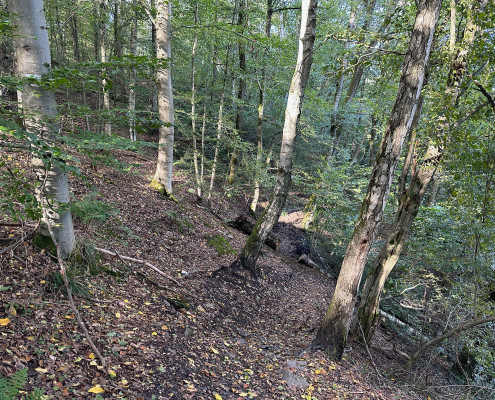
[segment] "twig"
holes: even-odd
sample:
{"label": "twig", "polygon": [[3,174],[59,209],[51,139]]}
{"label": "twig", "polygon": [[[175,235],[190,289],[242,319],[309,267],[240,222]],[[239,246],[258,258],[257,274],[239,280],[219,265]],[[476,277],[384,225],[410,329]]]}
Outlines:
{"label": "twig", "polygon": [[122,255],[116,252],[113,252],[109,250],[97,247],[94,247],[94,249],[100,252],[111,256],[120,258],[122,260],[128,261],[144,265],[152,269],[159,274],[164,277],[173,282],[182,288],[189,293],[193,297],[197,298],[197,296],[195,295],[182,284],[174,278],[166,274],[155,266],[144,260],[134,258]]}
{"label": "twig", "polygon": [[363,331],[361,323],[358,319],[357,321],[361,332],[361,337],[363,338],[363,342],[368,355],[373,366],[377,374],[379,379],[382,380],[383,378],[376,365],[371,354],[369,347],[365,339],[364,331]]}
{"label": "twig", "polygon": [[76,317],[77,321],[83,332],[86,339],[93,350],[100,360],[102,367],[106,367],[106,362],[104,358],[99,351],[92,340],[86,327],[75,305],[66,272],[65,264],[62,258],[61,251],[58,243],[55,237],[52,226],[49,220],[47,211],[45,205],[45,199],[43,195],[41,198],[41,203],[43,216],[49,232],[51,238],[56,248],[57,255],[57,259],[59,264],[60,270],[62,274],[69,301],[70,306]]}

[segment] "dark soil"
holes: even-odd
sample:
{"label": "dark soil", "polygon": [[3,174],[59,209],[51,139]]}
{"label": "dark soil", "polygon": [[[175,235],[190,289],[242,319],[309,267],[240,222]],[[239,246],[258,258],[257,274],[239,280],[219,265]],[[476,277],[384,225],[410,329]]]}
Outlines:
{"label": "dark soil", "polygon": [[288,221],[277,224],[274,232],[284,243],[276,252],[266,247],[260,261],[262,277],[255,279],[243,270],[228,266],[235,260],[236,255],[221,255],[206,242],[209,236],[222,235],[238,253],[247,237],[223,223],[244,211],[235,201],[227,202],[216,197],[211,208],[220,215],[215,215],[188,190],[193,184],[182,171],[176,171],[174,186],[179,203],[166,199],[148,187],[155,166],[153,162],[119,152],[118,157],[126,164],[139,163],[127,174],[114,168],[82,162],[87,179],[72,178],[71,184],[76,200],[97,189],[102,198],[118,210],[117,215],[103,222],[76,223],[78,237],[97,246],[149,262],[179,282],[180,286],[142,265],[102,255],[99,273],[81,268],[70,279],[88,291],[89,300],[76,291],[76,303],[95,343],[106,359],[107,367],[103,368],[83,337],[61,287],[52,280],[58,266],[49,255],[21,237],[32,231],[32,226],[0,226],[0,246],[16,242],[17,246],[1,254],[0,319],[10,319],[6,326],[0,326],[0,373],[8,376],[20,369],[29,368],[29,383],[25,390],[40,386],[52,399],[252,399],[425,399],[432,391],[431,385],[447,385],[448,371],[440,364],[423,367],[410,374],[404,374],[405,353],[410,353],[415,347],[400,336],[379,329],[371,350],[351,341],[342,363],[333,363],[321,352],[309,352],[308,348],[332,295],[335,282],[319,271],[297,263],[297,257],[310,249],[303,232]]}

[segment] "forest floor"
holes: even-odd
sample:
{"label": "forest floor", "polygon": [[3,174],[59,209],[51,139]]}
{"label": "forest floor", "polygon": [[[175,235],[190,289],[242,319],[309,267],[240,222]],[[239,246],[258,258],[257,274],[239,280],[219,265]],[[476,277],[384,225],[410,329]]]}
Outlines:
{"label": "forest floor", "polygon": [[[440,363],[432,362],[406,374],[404,353],[411,353],[415,346],[403,337],[380,327],[370,349],[354,342],[350,343],[341,363],[331,362],[324,353],[307,351],[331,297],[335,282],[324,273],[301,264],[290,253],[265,247],[259,262],[263,275],[257,279],[231,266],[247,237],[224,223],[246,211],[242,201],[215,196],[210,210],[192,193],[193,181],[180,171],[174,177],[174,186],[178,204],[150,189],[149,183],[155,167],[154,157],[136,157],[128,152],[116,152],[123,163],[135,165],[129,172],[123,172],[113,167],[91,165],[83,159],[81,166],[87,179],[71,178],[72,191],[78,201],[95,190],[101,194],[97,199],[111,204],[117,212],[105,222],[75,220],[79,241],[151,263],[164,272],[170,279],[143,265],[100,254],[100,266],[69,266],[77,306],[97,347],[104,355],[107,365],[104,369],[81,333],[56,274],[57,264],[47,253],[34,246],[28,236],[14,249],[1,254],[0,316],[0,373],[7,377],[20,369],[29,368],[27,391],[39,386],[52,399],[221,399],[225,400],[256,399],[417,399],[442,398],[436,388],[450,385],[447,369]],[[28,235],[32,227],[1,225],[0,239],[8,244],[21,235]],[[297,239],[286,237],[299,230],[290,225],[298,219],[290,215],[278,233],[282,243]],[[84,258],[91,259],[88,249],[82,245]]]}

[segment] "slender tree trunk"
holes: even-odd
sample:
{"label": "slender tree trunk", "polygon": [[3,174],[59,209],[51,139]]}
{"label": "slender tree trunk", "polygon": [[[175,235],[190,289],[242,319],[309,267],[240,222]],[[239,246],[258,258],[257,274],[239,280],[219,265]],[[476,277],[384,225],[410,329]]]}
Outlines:
{"label": "slender tree trunk", "polygon": [[[129,103],[128,107],[129,111],[129,133],[131,141],[136,141],[137,137],[136,136],[135,116],[136,94],[135,88],[136,84],[136,70],[134,66],[132,66],[130,71],[129,94]],[[130,54],[132,57],[136,56],[137,50],[137,1],[133,0],[132,5],[132,12],[133,14],[131,23],[130,42]]]}
{"label": "slender tree trunk", "polygon": [[289,92],[285,114],[282,143],[280,155],[278,172],[272,199],[266,210],[258,220],[241,253],[239,259],[241,265],[258,275],[259,271],[256,265],[262,246],[268,234],[279,218],[290,188],[293,160],[294,146],[304,93],[312,62],[312,53],[315,36],[317,0],[302,0],[300,40],[296,66]]}
{"label": "slender tree trunk", "polygon": [[76,64],[79,64],[81,60],[79,44],[79,39],[78,28],[76,8],[76,2],[74,1],[70,4],[72,4],[73,9],[70,16],[70,24],[73,43],[73,50],[74,60]]}
{"label": "slender tree trunk", "polygon": [[[266,59],[268,51],[268,46],[263,55],[261,78],[258,83],[259,85],[259,99],[258,112],[257,135],[257,143],[256,166],[254,185],[255,187],[253,197],[250,208],[255,213],[259,199],[260,193],[260,172],[263,167],[262,163],[263,143],[263,130],[264,112],[265,98],[266,76]],[[267,0],[267,11],[265,29],[265,36],[269,39],[271,35],[271,30],[273,10],[273,0]]]}
{"label": "slender tree trunk", "polygon": [[[8,7],[11,17],[11,21],[18,33],[14,38],[17,63],[17,76],[22,77],[29,76],[40,79],[49,72],[51,64],[48,36],[42,0],[8,0]],[[53,227],[54,235],[63,257],[67,257],[73,250],[75,239],[71,215],[66,207],[62,212],[59,208],[68,204],[70,200],[69,194],[68,175],[59,168],[53,165],[47,170],[44,163],[49,163],[50,155],[45,154],[46,160],[33,156],[33,165],[37,178],[41,184],[41,191],[38,195],[48,200],[52,207],[47,211],[48,222]],[[47,141],[53,141],[60,128],[56,120],[57,111],[54,93],[34,84],[26,84],[18,94],[20,106],[24,114],[24,124],[27,131],[37,135]],[[46,236],[50,236],[46,229],[42,229],[41,233]]]}
{"label": "slender tree trunk", "polygon": [[397,96],[387,128],[385,132],[358,220],[345,255],[332,301],[318,331],[312,347],[325,349],[333,359],[341,359],[346,343],[356,296],[361,278],[376,231],[381,221],[385,205],[404,140],[410,130],[425,77],[425,73],[441,5],[441,0],[419,0],[417,4],[418,10],[401,77]]}
{"label": "slender tree trunk", "polygon": [[[399,205],[394,222],[379,256],[372,268],[364,286],[356,320],[353,327],[353,334],[361,337],[361,330],[358,326],[360,323],[365,341],[370,342],[379,321],[379,308],[380,296],[387,278],[397,262],[414,220],[417,215],[423,196],[430,182],[443,155],[443,149],[440,144],[443,140],[437,137],[436,144],[430,144],[423,158],[419,162],[414,159],[416,137],[412,134],[409,152],[405,160],[403,170],[399,180]],[[463,70],[455,75],[455,80],[451,80],[447,90],[452,96],[449,101],[452,108],[457,101],[459,83],[462,79]],[[474,42],[474,37],[472,33],[477,29],[470,29],[463,39],[461,47],[467,49],[462,56],[460,51],[457,57],[465,57]],[[411,182],[406,191],[406,180],[411,164],[412,168]],[[421,98],[413,125],[415,126],[420,113],[422,102]],[[461,60],[457,58],[451,62],[451,69],[455,68]],[[444,126],[439,136],[444,136]],[[471,17],[467,25],[472,26]]]}
{"label": "slender tree trunk", "polygon": [[[159,118],[157,85],[153,84],[151,88],[151,116],[153,121]],[[152,56],[156,58],[157,50],[157,29],[156,24],[154,18],[152,18],[151,23],[151,48]],[[153,17],[157,16],[156,15],[155,0],[150,0],[150,11]],[[149,131],[154,135],[159,134],[159,129],[154,127]],[[156,67],[151,67],[153,75],[156,75]]]}
{"label": "slender tree trunk", "polygon": [[[107,58],[106,54],[107,50],[106,25],[107,17],[107,12],[108,4],[107,0],[100,0],[100,59],[101,63],[107,63]],[[105,112],[105,118],[104,127],[105,135],[110,136],[111,134],[111,122],[109,121],[110,113],[110,95],[108,86],[107,81],[104,76],[102,80],[103,100],[103,104]],[[105,76],[107,73],[107,68],[103,66],[103,75]]]}
{"label": "slender tree trunk", "polygon": [[[237,98],[238,102],[237,107],[237,111],[235,121],[235,129],[238,136],[238,140],[241,140],[241,133],[243,120],[244,104],[246,88],[246,56],[245,47],[241,40],[239,41],[238,50],[240,75],[238,79],[238,87]],[[230,161],[228,183],[230,185],[234,184],[236,177],[239,160],[239,147],[235,145]],[[240,34],[243,35],[247,22],[247,0],[240,0],[239,5],[237,24],[240,30]]]}
{"label": "slender tree trunk", "polygon": [[[202,197],[202,186],[200,180],[199,153],[197,144],[196,129],[196,102],[195,98],[196,94],[195,69],[195,58],[198,39],[197,35],[197,31],[195,31],[194,35],[191,58],[191,127],[193,142],[193,158],[195,175],[196,183],[196,196],[199,201]],[[198,25],[198,0],[195,4],[194,19],[194,25]]]}
{"label": "slender tree trunk", "polygon": [[[171,2],[158,1],[156,11],[156,18],[155,22],[156,28],[157,59],[161,65],[157,69],[156,74],[158,99],[159,117],[162,124],[160,127],[158,157],[157,167],[154,178],[151,185],[167,196],[172,196],[172,178],[173,156],[174,132],[174,111],[172,85],[170,60],[171,56],[171,39],[170,34],[171,12]],[[167,66],[162,64],[167,62]]]}

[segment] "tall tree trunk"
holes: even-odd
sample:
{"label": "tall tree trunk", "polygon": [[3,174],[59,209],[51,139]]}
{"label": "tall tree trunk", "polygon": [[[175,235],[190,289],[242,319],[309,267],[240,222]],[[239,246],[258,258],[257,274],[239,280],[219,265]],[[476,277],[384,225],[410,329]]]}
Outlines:
{"label": "tall tree trunk", "polygon": [[[261,75],[261,79],[258,81],[259,89],[258,122],[257,123],[257,144],[256,165],[254,185],[255,187],[253,197],[250,208],[255,213],[259,199],[260,193],[260,176],[261,168],[263,168],[262,162],[263,144],[263,132],[264,112],[265,98],[266,76],[266,59],[268,51],[268,45],[264,52],[263,57]],[[265,29],[265,36],[269,39],[271,35],[271,30],[273,10],[273,0],[267,0],[267,9]]]}
{"label": "tall tree trunk", "polygon": [[[48,36],[42,0],[8,0],[8,6],[12,24],[18,32],[14,38],[17,63],[17,76],[22,77],[30,76],[40,79],[49,72],[51,64]],[[73,250],[75,239],[71,214],[65,206],[62,212],[60,207],[69,203],[70,199],[69,194],[68,175],[59,168],[53,165],[47,170],[45,165],[49,163],[50,155],[44,154],[47,159],[33,158],[33,165],[37,178],[41,184],[41,191],[38,195],[50,201],[53,206],[48,210],[47,214],[49,221],[44,221],[53,227],[53,231],[63,257],[67,257]],[[47,141],[53,141],[60,128],[55,121],[57,112],[54,93],[34,84],[25,84],[18,94],[20,106],[24,114],[24,124],[27,131],[37,135]],[[42,229],[41,233],[49,237],[49,232]]]}
{"label": "tall tree trunk", "polygon": [[[195,58],[198,39],[197,35],[197,31],[195,31],[193,41],[192,51],[191,58],[191,129],[193,141],[193,159],[195,175],[196,185],[196,196],[199,201],[202,197],[202,186],[200,176],[199,157],[199,153],[197,144],[196,127],[196,102],[195,95],[196,97],[195,66]],[[198,25],[198,0],[195,4],[194,19],[194,25]]]}
{"label": "tall tree trunk", "polygon": [[[107,10],[108,4],[107,0],[100,0],[100,60],[102,64],[107,63],[107,54],[106,56],[107,48],[106,26],[107,18]],[[105,112],[105,118],[104,127],[105,135],[110,136],[111,134],[111,122],[109,121],[110,115],[110,94],[108,85],[105,76],[107,73],[107,68],[103,67],[103,77],[102,81],[103,99],[103,104]]]}
{"label": "tall tree trunk", "polygon": [[[235,129],[239,140],[241,139],[241,135],[244,106],[246,87],[246,57],[245,46],[240,39],[238,47],[239,63],[240,75],[238,79],[237,105],[237,109],[235,121]],[[239,160],[239,150],[238,146],[235,146],[230,160],[228,183],[230,185],[234,184],[236,177]],[[239,5],[237,24],[240,30],[240,34],[243,35],[247,22],[247,0],[240,0]]]}
{"label": "tall tree trunk", "polygon": [[229,46],[226,53],[226,56],[222,89],[220,97],[219,109],[218,113],[217,126],[217,131],[215,147],[214,156],[212,166],[209,189],[208,194],[208,203],[210,203],[214,185],[218,160],[223,128],[223,111],[224,107],[226,86],[228,74],[228,68],[230,48]]}
{"label": "tall tree trunk", "polygon": [[74,60],[76,64],[79,64],[81,60],[79,42],[78,26],[77,19],[76,7],[76,3],[74,0],[71,4],[73,8],[73,9],[70,16],[70,24],[73,43],[73,50]]}
{"label": "tall tree trunk", "polygon": [[411,127],[424,81],[426,69],[442,0],[419,0],[417,4],[418,10],[403,68],[397,96],[387,128],[384,134],[365,198],[362,205],[361,212],[346,252],[331,303],[313,342],[313,348],[324,348],[333,359],[341,359],[346,343],[357,291],[375,234],[380,223],[404,140]]}
{"label": "tall tree trunk", "polygon": [[155,21],[156,29],[156,38],[157,52],[156,56],[160,64],[157,69],[156,73],[158,100],[159,117],[162,124],[159,133],[159,142],[157,167],[154,178],[151,185],[167,196],[172,196],[172,178],[173,156],[174,132],[174,111],[172,85],[170,60],[171,56],[171,39],[170,35],[171,11],[171,2],[158,1],[156,11],[156,17]]}
{"label": "tall tree trunk", "polygon": [[285,118],[277,178],[272,199],[269,205],[263,214],[258,220],[241,253],[239,259],[240,263],[246,268],[258,275],[259,270],[256,265],[262,246],[268,234],[279,218],[290,188],[293,160],[294,146],[304,93],[312,63],[312,53],[315,36],[317,0],[302,0],[301,25],[297,63],[290,87],[285,114]]}
{"label": "tall tree trunk", "polygon": [[[156,0],[150,0],[150,13],[152,17],[150,22],[151,24],[151,52],[153,57],[156,57],[157,51],[157,30],[155,18],[156,16],[156,6],[155,8]],[[154,122],[158,117],[159,118],[157,85],[153,84],[151,88],[151,118]],[[151,134],[155,135],[159,134],[159,129],[153,127],[150,131]],[[152,75],[156,75],[156,69],[152,65]]]}
{"label": "tall tree trunk", "polygon": [[[427,151],[420,161],[414,159],[415,136],[411,138],[411,146],[405,161],[403,170],[399,180],[399,206],[392,226],[384,245],[365,282],[363,289],[357,316],[352,330],[354,335],[362,336],[365,341],[370,342],[373,336],[379,321],[379,306],[380,298],[386,279],[397,263],[413,222],[418,212],[424,194],[432,178],[443,155],[443,148],[439,143],[443,142],[446,127],[440,127],[439,138],[428,145]],[[459,51],[457,57],[451,61],[451,69],[457,68],[468,53],[474,41],[474,34],[476,30],[473,26],[471,16],[466,24],[470,29],[466,31],[460,47],[466,51]],[[450,106],[454,107],[457,101],[459,83],[462,79],[463,68],[455,74],[455,79],[450,79],[446,92],[452,96],[449,98]],[[412,164],[411,181],[406,191],[406,179]],[[422,104],[421,100],[413,126],[416,124]]]}
{"label": "tall tree trunk", "polygon": [[[136,92],[135,88],[136,84],[136,70],[133,64],[130,71],[129,94],[129,103],[128,107],[129,111],[129,133],[131,141],[136,141],[135,111],[136,99]],[[137,11],[137,1],[133,0],[132,5],[132,12],[133,14],[131,23],[130,42],[130,53],[131,57],[136,56],[137,50],[137,24],[138,20]]]}

